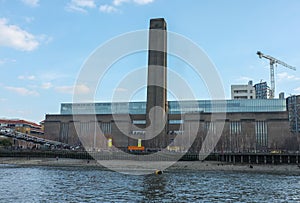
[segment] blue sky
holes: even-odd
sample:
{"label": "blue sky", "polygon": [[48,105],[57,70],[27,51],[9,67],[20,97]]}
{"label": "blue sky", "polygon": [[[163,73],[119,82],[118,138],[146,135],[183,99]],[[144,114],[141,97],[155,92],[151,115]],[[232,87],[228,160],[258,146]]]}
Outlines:
{"label": "blue sky", "polygon": [[[190,39],[205,51],[215,65],[221,76],[227,98],[230,98],[230,84],[246,84],[251,79],[255,84],[261,80],[269,82],[269,65],[267,60],[259,59],[255,53],[259,50],[298,68],[296,72],[281,66],[276,67],[276,96],[280,92],[285,92],[287,96],[291,94],[300,94],[300,11],[300,2],[296,0],[267,0],[263,1],[255,0],[240,1],[236,0],[227,1],[207,0],[200,1],[195,0],[60,0],[0,0],[0,68],[1,72],[0,89],[0,118],[21,118],[38,122],[44,119],[45,114],[59,113],[60,103],[65,102],[72,102],[72,91],[78,74],[82,65],[87,58],[98,46],[119,35],[129,32],[149,28],[149,18],[162,17],[166,19],[169,31],[176,32]],[[193,80],[193,73],[184,70],[186,65],[169,57],[170,68],[176,70],[185,77],[190,77],[192,88],[196,90],[204,87],[201,81]],[[132,63],[127,67],[138,66],[147,66],[147,56],[145,52],[136,56],[136,64],[134,57],[130,60],[121,62],[119,67]],[[198,99],[210,99],[208,94],[199,90]],[[100,92],[96,101],[106,101],[105,92]],[[106,83],[109,92],[109,81],[116,81],[121,75],[116,74],[115,78],[109,78]],[[144,93],[136,96],[136,100],[143,100]],[[81,87],[82,92],[88,91],[85,87]]]}

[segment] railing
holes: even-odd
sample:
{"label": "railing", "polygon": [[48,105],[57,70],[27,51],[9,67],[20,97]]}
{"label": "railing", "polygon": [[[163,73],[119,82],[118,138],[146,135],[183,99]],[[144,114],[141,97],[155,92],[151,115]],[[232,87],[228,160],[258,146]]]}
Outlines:
{"label": "railing", "polygon": [[37,137],[23,133],[19,132],[9,128],[0,128],[0,135],[18,140],[23,140],[21,141],[29,142],[33,143],[48,146],[50,149],[51,147],[58,148],[56,147],[63,148],[71,148],[71,146],[67,144],[60,142],[49,140],[39,137]]}

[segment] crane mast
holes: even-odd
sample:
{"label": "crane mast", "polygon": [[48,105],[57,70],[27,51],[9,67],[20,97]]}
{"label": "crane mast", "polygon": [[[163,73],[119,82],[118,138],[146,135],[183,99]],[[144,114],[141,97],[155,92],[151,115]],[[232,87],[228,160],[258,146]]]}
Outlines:
{"label": "crane mast", "polygon": [[270,78],[271,86],[269,94],[269,98],[272,99],[274,98],[275,94],[275,82],[274,65],[280,64],[281,65],[290,69],[295,70],[296,70],[296,68],[287,64],[286,63],[275,58],[271,56],[263,54],[262,52],[258,51],[257,54],[259,57],[260,58],[264,58],[269,60],[270,62]]}

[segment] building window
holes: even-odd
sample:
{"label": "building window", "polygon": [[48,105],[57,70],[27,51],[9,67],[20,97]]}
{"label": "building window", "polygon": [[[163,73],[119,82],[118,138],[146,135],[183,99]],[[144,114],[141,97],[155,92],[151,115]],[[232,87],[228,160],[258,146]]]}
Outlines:
{"label": "building window", "polygon": [[135,130],[130,133],[133,135],[145,135],[145,131],[141,130]]}
{"label": "building window", "polygon": [[169,120],[169,124],[183,124],[183,120]]}
{"label": "building window", "polygon": [[256,121],[255,126],[256,138],[256,142],[259,147],[267,147],[268,143],[267,124],[265,121]]}
{"label": "building window", "polygon": [[241,134],[241,122],[239,121],[233,121],[231,122],[230,123],[230,134],[233,135]]}
{"label": "building window", "polygon": [[69,123],[61,123],[60,134],[59,138],[59,142],[68,143],[68,135],[69,127]]}
{"label": "building window", "polygon": [[234,90],[234,93],[238,93],[236,94],[243,93],[247,93],[249,91],[245,90]]}
{"label": "building window", "polygon": [[247,96],[234,96],[234,99],[247,99]]}
{"label": "building window", "polygon": [[204,126],[206,131],[208,132],[208,131],[214,134],[216,134],[216,124],[215,126],[216,123],[212,121],[213,122],[205,122],[205,126]]}
{"label": "building window", "polygon": [[171,135],[183,135],[184,131],[182,130],[175,130],[173,131],[168,131],[168,134]]}
{"label": "building window", "polygon": [[132,123],[135,124],[146,124],[146,120],[133,120]]}
{"label": "building window", "polygon": [[101,123],[100,127],[102,132],[104,133],[102,134],[111,134],[111,123],[109,122],[101,122]]}
{"label": "building window", "polygon": [[80,134],[81,136],[85,136],[89,135],[90,131],[90,123],[88,122],[80,122]]}

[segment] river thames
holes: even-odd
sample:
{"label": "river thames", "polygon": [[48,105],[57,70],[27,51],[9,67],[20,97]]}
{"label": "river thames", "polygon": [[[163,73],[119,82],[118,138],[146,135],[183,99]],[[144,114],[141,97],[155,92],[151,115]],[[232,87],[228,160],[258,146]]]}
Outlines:
{"label": "river thames", "polygon": [[144,175],[140,176],[128,175],[123,174],[98,168],[68,167],[21,166],[1,164],[0,167],[0,202],[98,202],[201,202],[300,202],[300,176],[267,174],[265,173],[260,173],[204,171],[178,171],[166,172],[161,175]]}

